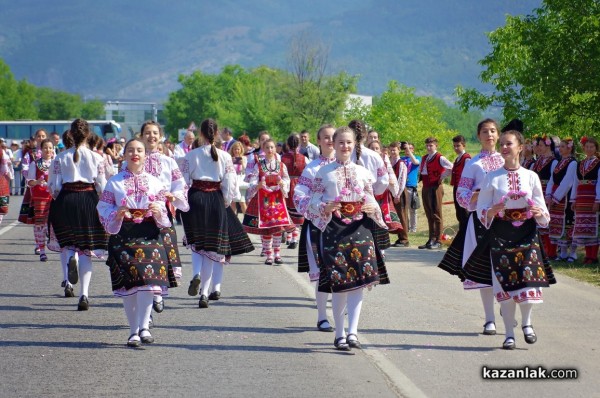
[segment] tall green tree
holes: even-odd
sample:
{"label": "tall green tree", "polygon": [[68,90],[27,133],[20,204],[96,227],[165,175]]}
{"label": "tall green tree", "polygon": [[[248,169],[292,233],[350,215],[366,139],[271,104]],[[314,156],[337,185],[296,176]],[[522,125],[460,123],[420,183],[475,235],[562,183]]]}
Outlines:
{"label": "tall green tree", "polygon": [[457,87],[459,103],[463,109],[477,108],[485,109],[491,106],[502,106],[504,119],[521,118],[533,132],[543,132],[578,135],[592,131],[597,133],[600,128],[600,2],[596,0],[544,0],[541,6],[528,16],[507,16],[506,25],[487,35],[493,50],[479,62],[485,68],[480,77],[482,82],[492,84],[493,90],[489,93]]}
{"label": "tall green tree", "polygon": [[35,119],[37,116],[37,111],[33,103],[35,96],[35,87],[24,80],[16,81],[9,67],[1,58],[0,61],[0,119],[4,120],[25,119]]}

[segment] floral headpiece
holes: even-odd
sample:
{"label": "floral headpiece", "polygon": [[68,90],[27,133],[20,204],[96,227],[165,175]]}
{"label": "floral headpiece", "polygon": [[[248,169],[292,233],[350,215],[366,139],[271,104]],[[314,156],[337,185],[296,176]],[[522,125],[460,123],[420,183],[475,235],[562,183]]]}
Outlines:
{"label": "floral headpiece", "polygon": [[581,145],[585,145],[588,140],[588,137],[584,136],[582,137],[581,137],[580,141]]}
{"label": "floral headpiece", "polygon": [[116,142],[116,138],[114,136],[112,139],[111,137],[108,141],[107,139],[107,144],[113,143]]}
{"label": "floral headpiece", "polygon": [[544,143],[548,146],[552,145],[551,144],[551,139],[545,134],[541,135],[541,136],[536,134],[536,135],[533,136],[534,141],[533,145],[536,146],[540,141],[544,141]]}
{"label": "floral headpiece", "polygon": [[572,148],[573,146],[573,138],[569,136],[569,137],[564,138],[562,141],[566,143],[568,148]]}

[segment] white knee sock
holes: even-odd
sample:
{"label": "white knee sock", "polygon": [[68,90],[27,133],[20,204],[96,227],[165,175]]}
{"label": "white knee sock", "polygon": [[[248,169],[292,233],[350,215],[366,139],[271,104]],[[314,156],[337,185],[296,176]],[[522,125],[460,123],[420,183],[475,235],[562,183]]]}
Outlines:
{"label": "white knee sock", "polygon": [[129,324],[130,330],[130,335],[138,333],[139,329],[138,324],[139,326],[137,311],[137,298],[135,294],[131,296],[123,297],[123,303],[126,316]]}
{"label": "white knee sock", "polygon": [[92,273],[92,264],[91,257],[87,256],[88,255],[84,255],[79,258],[79,267],[80,289],[80,296],[84,295],[89,297],[89,286],[91,281]]}
{"label": "white knee sock", "polygon": [[482,302],[484,308],[485,318],[485,323],[491,322],[495,322],[494,303],[494,298],[493,291],[491,287],[479,289],[480,294]]}
{"label": "white knee sock", "polygon": [[201,283],[200,294],[203,295],[208,296],[208,291],[211,285],[212,274],[213,270],[213,265],[214,261],[210,260],[209,258],[205,257],[203,260],[201,271]]}
{"label": "white knee sock", "polygon": [[316,303],[317,307],[318,317],[317,321],[326,320],[327,318],[326,307],[329,294],[324,292],[319,292],[318,289],[318,281],[316,284]]}
{"label": "white knee sock", "polygon": [[140,329],[148,329],[150,316],[151,314],[153,298],[154,294],[150,291],[138,291],[136,295],[137,297],[137,306],[136,304],[138,319],[138,325]]}
{"label": "white knee sock", "polygon": [[361,311],[362,306],[363,294],[363,288],[357,289],[347,293],[348,326],[348,334],[357,334],[357,330]]}
{"label": "white knee sock", "polygon": [[197,275],[201,273],[201,270],[204,258],[205,257],[200,254],[192,251],[192,271],[193,273],[192,278]]}
{"label": "white knee sock", "polygon": [[1,225],[4,215],[0,215],[0,223]]}
{"label": "white knee sock", "polygon": [[332,307],[335,326],[335,338],[343,337],[347,336],[344,329],[345,311],[347,299],[347,293],[343,292],[344,293],[332,293]]}
{"label": "white knee sock", "polygon": [[516,303],[511,299],[501,302],[502,316],[505,327],[506,333],[506,338],[510,337],[514,338],[514,324],[516,308]]}
{"label": "white knee sock", "polygon": [[221,291],[221,286],[223,277],[224,269],[224,264],[219,262],[215,262],[213,263],[212,274],[212,286],[211,292],[217,291]]}
{"label": "white knee sock", "polygon": [[570,257],[577,259],[577,246],[576,244],[572,244],[571,247]]}
{"label": "white knee sock", "polygon": [[63,273],[63,281],[67,281],[68,283],[68,262],[69,258],[67,249],[62,249],[60,253],[60,257],[61,265]]}
{"label": "white knee sock", "polygon": [[[522,317],[522,326],[532,326],[531,316],[533,307],[533,304],[529,303],[522,303],[519,305]],[[526,328],[524,331],[525,334],[530,334],[533,330],[530,328]]]}

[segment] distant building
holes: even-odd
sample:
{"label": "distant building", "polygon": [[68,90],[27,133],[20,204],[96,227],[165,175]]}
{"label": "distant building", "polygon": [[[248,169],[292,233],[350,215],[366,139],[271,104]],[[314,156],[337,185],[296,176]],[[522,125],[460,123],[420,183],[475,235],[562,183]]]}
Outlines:
{"label": "distant building", "polygon": [[361,95],[355,94],[349,94],[346,103],[346,108],[348,108],[350,103],[350,101],[357,99],[358,99],[363,106],[372,106],[373,98],[372,96]]}
{"label": "distant building", "polygon": [[122,135],[129,139],[139,132],[140,127],[145,121],[150,120],[157,121],[164,129],[165,121],[163,110],[163,105],[155,102],[123,101],[116,100],[106,102],[104,107],[107,120],[114,120],[120,124],[122,129]]}

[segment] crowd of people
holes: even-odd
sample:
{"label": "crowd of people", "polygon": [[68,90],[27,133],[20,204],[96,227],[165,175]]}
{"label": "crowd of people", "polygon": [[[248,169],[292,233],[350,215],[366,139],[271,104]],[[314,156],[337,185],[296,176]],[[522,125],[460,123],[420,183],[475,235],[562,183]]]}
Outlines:
{"label": "crowd of people", "polygon": [[[230,128],[219,129],[215,120],[205,119],[198,132],[188,131],[179,144],[170,145],[159,124],[150,120],[142,125],[138,135],[130,140],[95,137],[85,119],[76,119],[62,137],[40,130],[20,149],[15,141],[0,151],[0,223],[7,212],[10,195],[24,195],[18,220],[33,225],[35,251],[43,262],[48,260],[47,250],[60,252],[64,296],[75,297],[74,286],[80,282],[78,311],[88,310],[93,258],[103,259],[109,268],[114,296],[121,298],[131,331],[126,344],[133,347],[152,343],[152,312],[161,313],[170,288],[181,286],[182,268],[178,242],[191,251],[191,277],[187,294],[198,298],[198,308],[209,308],[209,301],[220,300],[224,271],[234,256],[255,250],[247,234],[259,235],[265,265],[283,265],[282,245],[297,251],[298,272],[305,272],[315,285],[318,331],[335,332],[334,346],[341,351],[360,347],[358,328],[364,289],[390,283],[385,264],[385,251],[392,247],[410,247],[409,234],[416,231],[418,209],[422,205],[427,221],[427,241],[418,249],[440,249],[442,241],[444,180],[449,177],[459,230],[438,267],[460,278],[465,290],[479,290],[484,312],[483,335],[496,335],[494,300],[500,303],[506,335],[502,348],[515,349],[516,303],[521,311],[524,340],[531,345],[538,340],[531,321],[533,305],[543,301],[542,288],[557,283],[549,261],[577,261],[577,246],[585,246],[585,264],[598,264],[600,185],[600,161],[598,140],[590,137],[577,141],[543,135],[524,139],[520,121],[513,121],[501,131],[493,119],[484,119],[476,128],[481,151],[473,156],[466,152],[466,139],[461,135],[451,139],[456,157],[451,161],[438,151],[438,139],[430,136],[422,144],[427,154],[416,156],[414,142],[382,143],[378,134],[357,119],[344,126],[323,125],[316,134],[317,145],[311,144],[309,131],[290,135],[285,142],[275,142],[266,131],[260,132],[255,146],[246,134],[235,139]],[[327,318],[326,305],[331,294],[334,325]],[[182,222],[184,234],[179,240],[173,224]],[[581,146],[586,157],[578,161],[577,145]]]}

